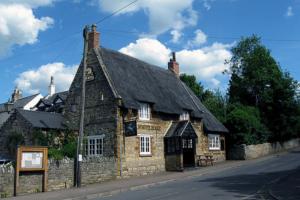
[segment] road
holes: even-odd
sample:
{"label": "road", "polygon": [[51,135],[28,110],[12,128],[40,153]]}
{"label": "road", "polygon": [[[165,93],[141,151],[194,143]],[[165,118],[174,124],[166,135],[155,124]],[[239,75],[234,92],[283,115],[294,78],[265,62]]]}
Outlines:
{"label": "road", "polygon": [[294,200],[300,200],[300,149],[285,154],[281,154],[262,161],[252,162],[249,165],[241,166],[221,171],[200,176],[190,177],[145,189],[134,191],[129,191],[110,196],[93,199],[96,200],[185,200],[215,200],[219,199],[226,200],[242,199],[245,200],[260,199],[271,200],[275,199]]}

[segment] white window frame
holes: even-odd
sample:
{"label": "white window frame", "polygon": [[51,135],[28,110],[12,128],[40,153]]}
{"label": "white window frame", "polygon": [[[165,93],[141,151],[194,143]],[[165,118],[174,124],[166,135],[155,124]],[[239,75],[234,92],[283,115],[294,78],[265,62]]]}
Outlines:
{"label": "white window frame", "polygon": [[150,120],[151,114],[151,109],[149,104],[145,103],[140,103],[140,107],[138,111],[140,121],[141,120]]}
{"label": "white window frame", "polygon": [[143,156],[147,156],[152,155],[151,150],[151,136],[149,135],[139,135],[140,149],[140,155]]}
{"label": "white window frame", "polygon": [[180,115],[179,120],[181,121],[190,120],[190,117],[189,112],[186,111],[181,114]]}
{"label": "white window frame", "polygon": [[208,140],[209,150],[219,150],[221,149],[220,136],[221,135],[215,134],[208,134]]}
{"label": "white window frame", "polygon": [[[96,135],[92,136],[87,136],[86,153],[86,155],[90,157],[99,156],[103,156],[103,154],[104,146],[103,148],[104,142],[104,135]],[[99,142],[101,143],[98,143]]]}

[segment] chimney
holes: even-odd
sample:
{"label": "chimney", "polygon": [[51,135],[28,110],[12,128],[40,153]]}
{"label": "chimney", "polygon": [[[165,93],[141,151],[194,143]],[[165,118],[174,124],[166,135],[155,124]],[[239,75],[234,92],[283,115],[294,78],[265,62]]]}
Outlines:
{"label": "chimney", "polygon": [[52,75],[51,78],[50,85],[48,87],[48,96],[53,96],[51,95],[55,94],[55,90],[54,79]]}
{"label": "chimney", "polygon": [[11,102],[13,103],[22,98],[22,94],[20,90],[16,87],[14,90],[14,91],[11,97]]}
{"label": "chimney", "polygon": [[175,52],[172,52],[172,57],[168,63],[168,69],[174,73],[178,78],[179,76],[179,65],[176,61],[176,56]]}
{"label": "chimney", "polygon": [[97,29],[96,31],[97,27],[94,23],[91,28],[91,32],[89,32],[88,37],[88,50],[96,48],[100,47],[99,46],[99,37],[100,33],[98,31],[97,33]]}

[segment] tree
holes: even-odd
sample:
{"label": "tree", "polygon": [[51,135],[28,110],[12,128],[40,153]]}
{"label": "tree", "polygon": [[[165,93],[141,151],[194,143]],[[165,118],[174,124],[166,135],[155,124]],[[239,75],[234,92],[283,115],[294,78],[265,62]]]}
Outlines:
{"label": "tree", "polygon": [[230,111],[227,117],[226,126],[230,130],[229,134],[229,138],[230,144],[253,144],[262,143],[267,141],[269,137],[269,131],[261,121],[259,111],[257,108],[249,106],[244,106],[240,104],[234,104],[230,106]]}
{"label": "tree", "polygon": [[222,122],[225,122],[226,114],[226,108],[227,102],[226,97],[222,96],[221,92],[217,90],[216,92],[209,90],[205,90],[201,83],[196,81],[196,77],[193,75],[181,74],[180,78],[196,95],[202,102],[206,107],[216,118]]}
{"label": "tree", "polygon": [[228,103],[227,100],[226,96],[222,95],[221,91],[217,90],[215,92],[207,90],[205,90],[210,92],[206,92],[206,96],[204,98],[203,103],[206,107],[220,122],[224,123],[226,122],[227,108]]}
{"label": "tree", "polygon": [[[255,107],[259,111],[261,118],[261,122],[272,132],[270,139],[273,141],[282,141],[290,138],[295,137],[296,129],[300,113],[298,112],[296,97],[297,82],[286,72],[282,71],[280,66],[271,55],[270,51],[265,46],[261,44],[260,38],[254,36],[247,38],[242,38],[240,42],[231,50],[233,55],[231,59],[227,62],[231,68],[227,72],[231,74],[231,78],[229,82],[229,87],[228,92],[229,98],[229,102],[234,104],[237,103],[246,106]],[[247,133],[247,130],[242,131]]]}
{"label": "tree", "polygon": [[181,81],[183,81],[194,93],[200,100],[203,100],[204,94],[205,96],[204,92],[204,88],[201,84],[201,83],[196,81],[196,77],[193,75],[181,74],[180,77]]}

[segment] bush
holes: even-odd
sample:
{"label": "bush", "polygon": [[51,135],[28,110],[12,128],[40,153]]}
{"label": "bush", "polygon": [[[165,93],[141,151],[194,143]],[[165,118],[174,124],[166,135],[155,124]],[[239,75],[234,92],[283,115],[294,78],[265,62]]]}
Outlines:
{"label": "bush", "polygon": [[45,132],[39,131],[34,132],[33,137],[35,140],[35,145],[49,146],[48,153],[49,158],[52,158],[56,160],[60,160],[64,158],[64,157],[75,158],[77,145],[76,136],[72,131],[66,130],[64,132],[54,131]]}
{"label": "bush", "polygon": [[234,144],[255,144],[267,142],[269,138],[270,134],[268,130],[261,121],[259,111],[257,108],[249,106],[237,105],[232,105],[229,113],[227,117],[227,127],[229,128],[230,132],[230,142]]}

